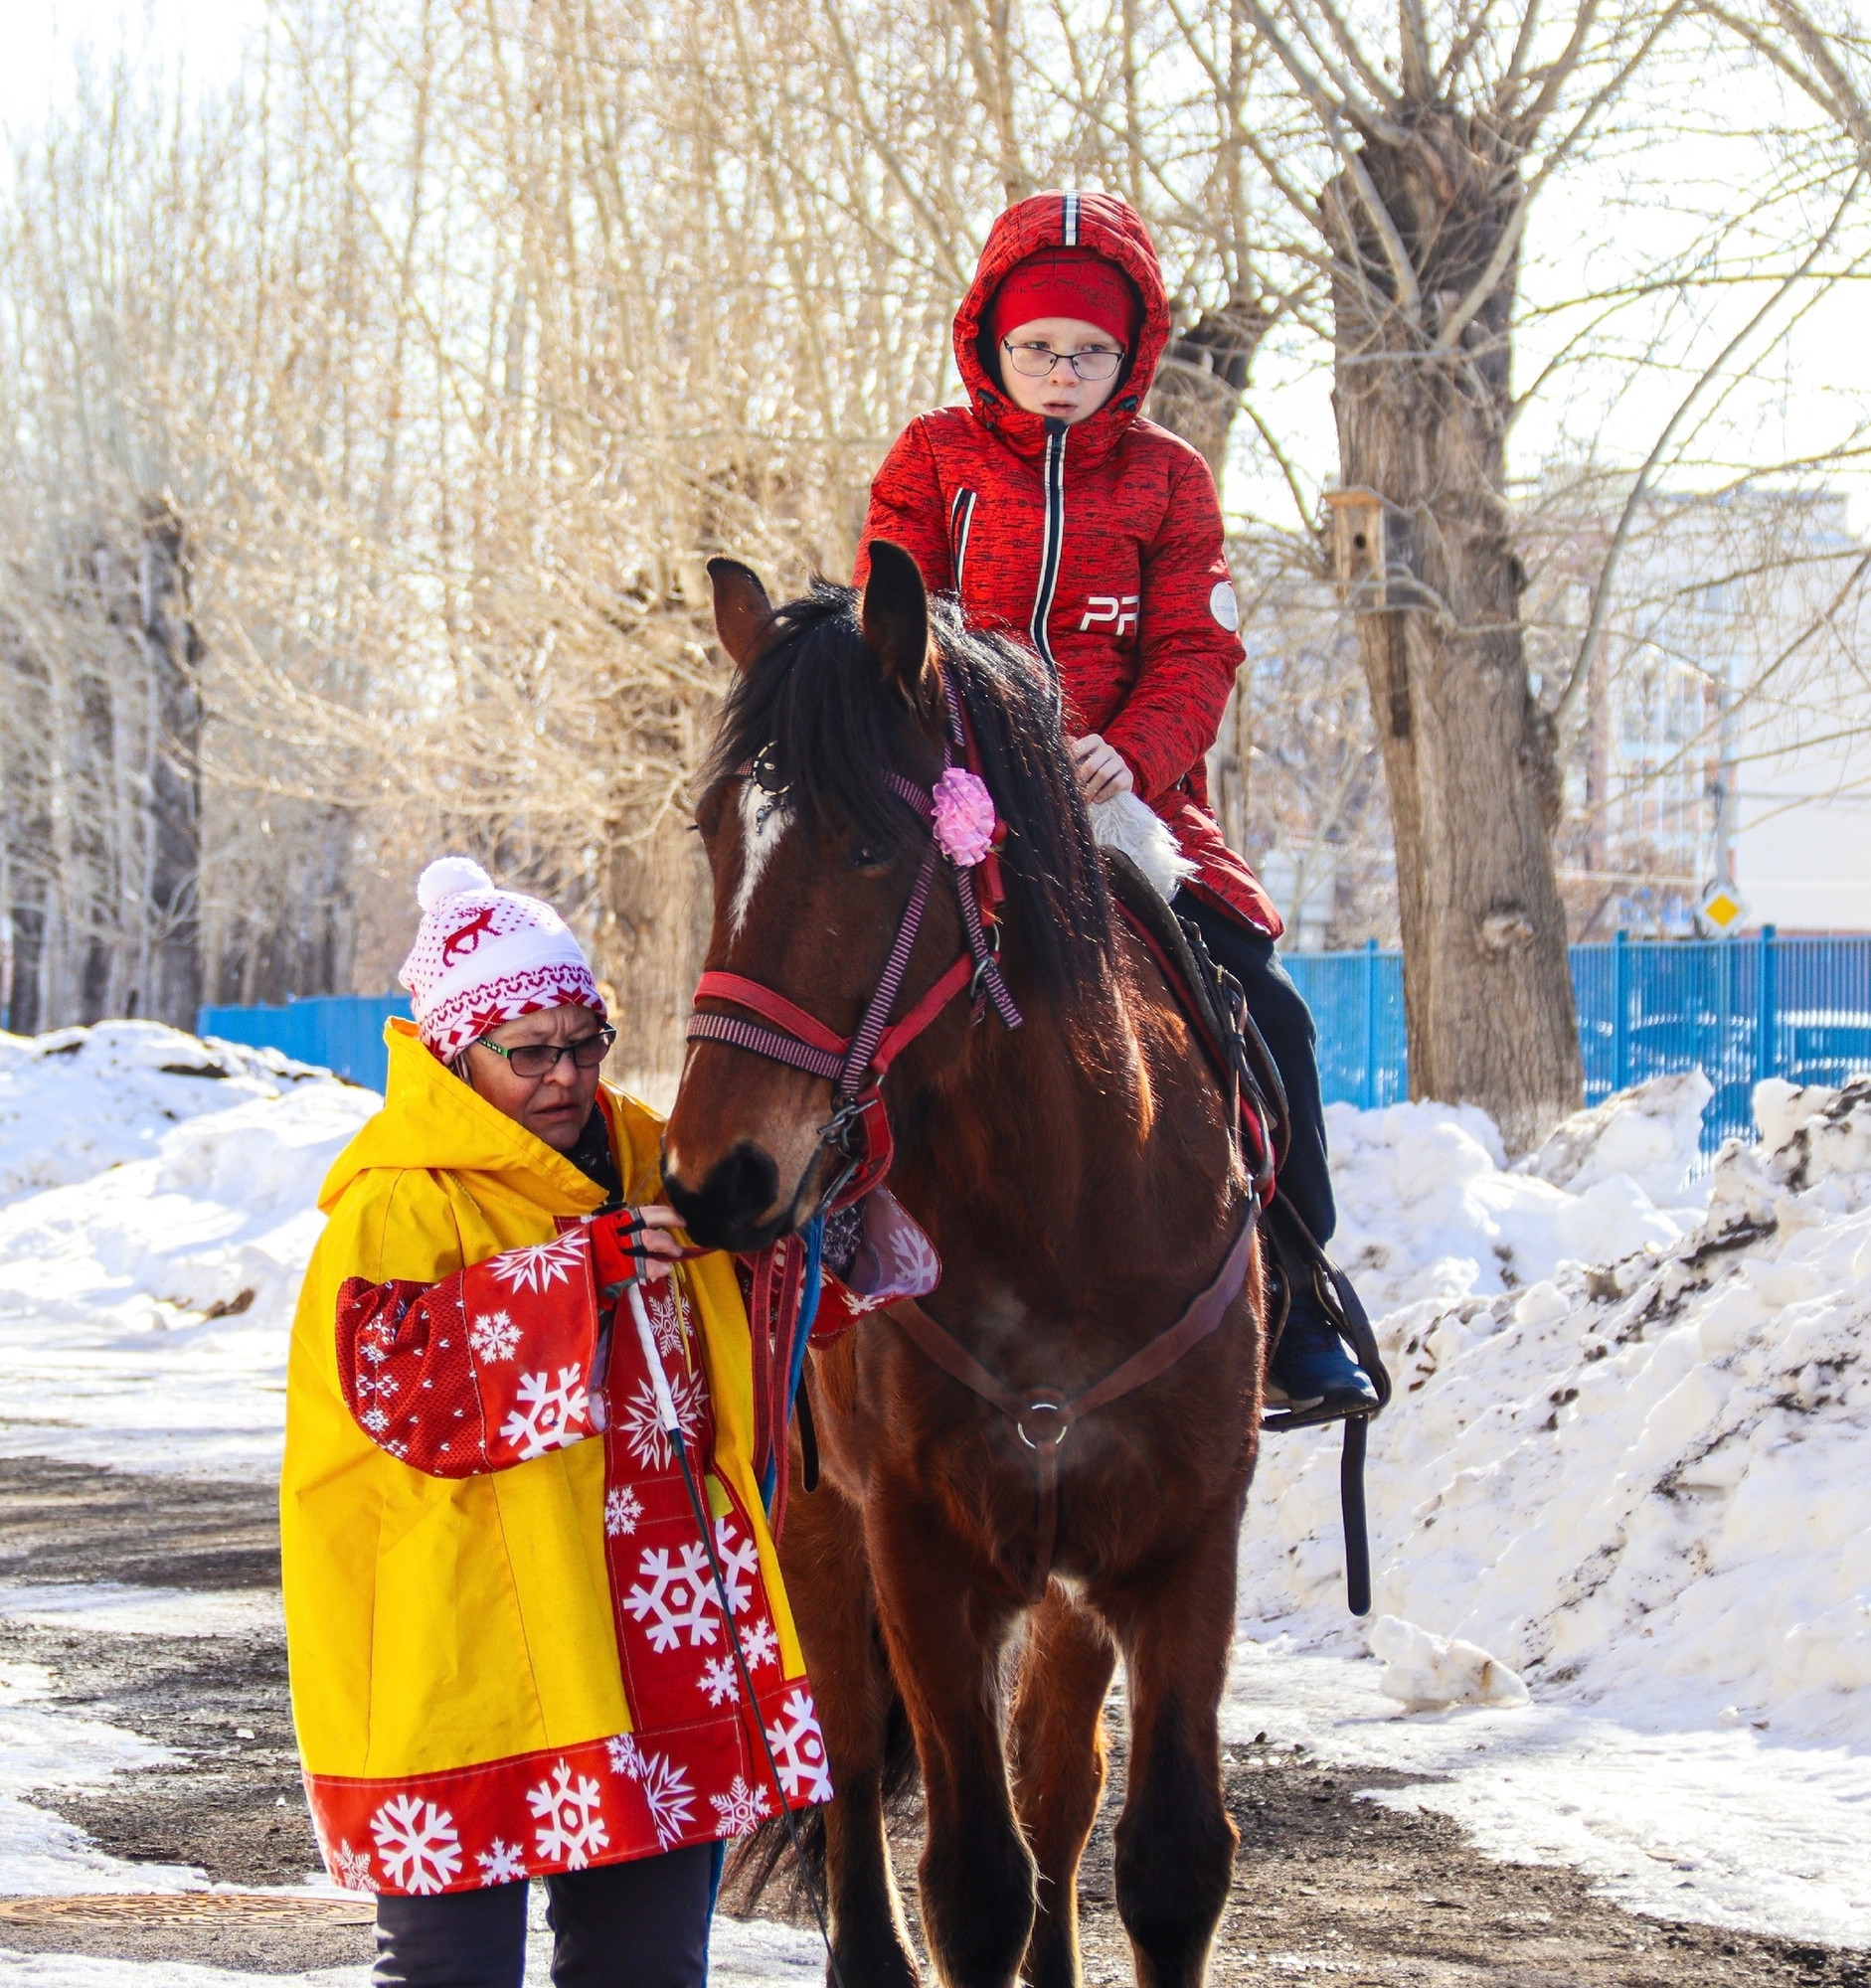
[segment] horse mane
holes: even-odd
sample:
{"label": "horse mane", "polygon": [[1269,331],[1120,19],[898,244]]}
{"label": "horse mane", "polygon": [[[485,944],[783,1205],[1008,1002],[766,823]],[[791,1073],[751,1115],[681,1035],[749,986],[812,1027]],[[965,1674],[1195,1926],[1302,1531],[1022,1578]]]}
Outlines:
{"label": "horse mane", "polygon": [[[961,701],[984,777],[1008,832],[1001,857],[1011,918],[1022,959],[1046,993],[1067,998],[1095,984],[1111,969],[1114,950],[1110,899],[1065,739],[1058,687],[1038,659],[1004,637],[969,627],[952,597],[935,596],[929,606],[947,690]],[[807,594],[776,610],[773,634],[729,694],[706,777],[711,786],[765,755],[802,819],[815,831],[843,823],[871,846],[898,853],[920,833],[915,816],[882,776],[902,759],[917,721],[888,683],[860,628],[858,591],[817,579]]]}

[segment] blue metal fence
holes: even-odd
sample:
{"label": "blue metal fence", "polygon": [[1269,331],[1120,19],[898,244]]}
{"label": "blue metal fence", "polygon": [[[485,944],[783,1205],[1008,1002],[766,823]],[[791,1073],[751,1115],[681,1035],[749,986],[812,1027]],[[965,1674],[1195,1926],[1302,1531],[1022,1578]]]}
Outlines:
{"label": "blue metal fence", "polygon": [[204,1006],[199,1012],[198,1033],[252,1046],[273,1048],[296,1060],[330,1069],[338,1076],[380,1091],[386,1083],[388,1059],[383,1034],[385,1020],[393,1016],[408,1018],[411,1012],[407,994],[376,996],[316,996],[290,999],[284,1006]]}
{"label": "blue metal fence", "polygon": [[1282,955],[1283,964],[1311,1008],[1317,1030],[1321,1081],[1325,1101],[1348,1101],[1366,1108],[1395,1102],[1409,1095],[1402,953],[1380,950],[1373,939],[1362,951],[1351,953],[1295,953]]}
{"label": "blue metal fence", "polygon": [[[1871,1069],[1871,936],[1782,938],[1771,925],[1757,934],[1707,941],[1631,941],[1621,932],[1614,942],[1570,948],[1588,1104],[1651,1077],[1700,1068],[1715,1087],[1703,1121],[1704,1150],[1752,1129],[1751,1086],[1765,1076],[1832,1085]],[[1359,953],[1283,955],[1283,963],[1313,1010],[1319,1031],[1321,1077],[1326,1100],[1378,1106],[1409,1095],[1401,953],[1370,947]]]}
{"label": "blue metal fence", "polygon": [[[1703,1147],[1712,1152],[1722,1138],[1751,1131],[1751,1086],[1768,1075],[1832,1085],[1871,1069],[1871,936],[1781,938],[1770,925],[1757,935],[1708,941],[1616,941],[1570,948],[1589,1104],[1649,1077],[1701,1068],[1716,1089],[1704,1116]],[[1315,1015],[1324,1097],[1370,1108],[1409,1096],[1401,954],[1372,944],[1357,953],[1287,953],[1282,960]],[[313,996],[278,1007],[204,1007],[199,1032],[269,1048],[379,1089],[386,1078],[383,1021],[410,1013],[407,996]]]}

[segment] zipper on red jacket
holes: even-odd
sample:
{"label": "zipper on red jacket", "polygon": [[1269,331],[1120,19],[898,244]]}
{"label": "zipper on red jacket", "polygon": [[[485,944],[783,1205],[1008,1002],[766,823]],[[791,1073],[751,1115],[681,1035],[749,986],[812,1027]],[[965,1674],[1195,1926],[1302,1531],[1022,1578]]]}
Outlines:
{"label": "zipper on red jacket", "polygon": [[1057,678],[1058,668],[1050,643],[1048,624],[1056,588],[1064,535],[1064,463],[1067,423],[1049,416],[1045,422],[1047,437],[1044,470],[1045,515],[1037,590],[1029,629],[1034,647]]}
{"label": "zipper on red jacket", "polygon": [[949,517],[949,539],[954,589],[957,595],[961,594],[970,528],[977,501],[977,492],[963,487],[957,489],[951,503]]}

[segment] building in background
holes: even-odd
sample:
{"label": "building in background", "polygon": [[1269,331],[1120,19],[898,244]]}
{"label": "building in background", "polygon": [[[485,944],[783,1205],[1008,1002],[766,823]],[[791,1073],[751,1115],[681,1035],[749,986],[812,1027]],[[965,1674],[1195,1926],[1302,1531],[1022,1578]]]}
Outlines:
{"label": "building in background", "polygon": [[[1566,744],[1558,863],[1573,940],[1695,935],[1700,903],[1715,882],[1734,886],[1746,908],[1741,929],[1771,923],[1786,931],[1871,931],[1871,627],[1861,607],[1871,553],[1849,530],[1845,498],[1832,492],[1744,488],[1714,496],[1656,495],[1639,511],[1622,553],[1581,715]],[[1209,761],[1210,787],[1223,833],[1257,865],[1289,924],[1288,951],[1397,944],[1398,924],[1387,799],[1350,618],[1330,585],[1257,541],[1232,547],[1248,660]],[[1529,677],[1535,695],[1551,709],[1574,664],[1629,479],[1585,466],[1546,477],[1521,506]]]}
{"label": "building in background", "polygon": [[[1575,940],[1603,938],[1620,927],[1640,936],[1686,936],[1698,930],[1697,907],[1711,884],[1732,886],[1748,909],[1744,924],[1807,930],[1871,930],[1871,873],[1860,858],[1871,799],[1871,706],[1861,638],[1861,581],[1871,555],[1848,532],[1845,499],[1829,492],[1743,489],[1713,497],[1656,497],[1645,507],[1622,557],[1578,731],[1567,754],[1560,868]],[[1612,488],[1594,505],[1562,504],[1546,489],[1531,507],[1531,542],[1550,556],[1529,588],[1535,677],[1570,666],[1622,494]]]}
{"label": "building in background", "polygon": [[1360,946],[1371,936],[1392,947],[1399,942],[1394,854],[1383,774],[1352,624],[1327,581],[1293,567],[1266,544],[1244,541],[1230,550],[1243,609],[1242,635],[1248,655],[1208,761],[1210,793],[1223,834],[1253,863],[1287,924],[1286,951],[1334,950]]}
{"label": "building in background", "polygon": [[1848,533],[1843,499],[1825,494],[1805,501],[1805,568],[1785,584],[1779,614],[1767,616],[1739,646],[1754,675],[1740,678],[1723,731],[1721,816],[1716,873],[1739,887],[1753,925],[1773,924],[1789,931],[1871,931],[1871,619],[1863,611],[1863,578],[1871,565],[1871,552]]}

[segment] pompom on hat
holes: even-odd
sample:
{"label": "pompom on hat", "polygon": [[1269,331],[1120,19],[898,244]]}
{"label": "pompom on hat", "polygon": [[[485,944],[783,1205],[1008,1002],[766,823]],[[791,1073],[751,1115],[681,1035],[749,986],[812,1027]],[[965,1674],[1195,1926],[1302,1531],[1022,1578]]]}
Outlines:
{"label": "pompom on hat", "polygon": [[563,1006],[584,1006],[603,1018],[606,1010],[576,937],[555,911],[540,899],[496,889],[483,867],[469,859],[451,855],[426,866],[416,892],[424,914],[414,945],[398,976],[410,995],[420,1038],[444,1062],[450,1062],[481,1036],[509,1020]]}

